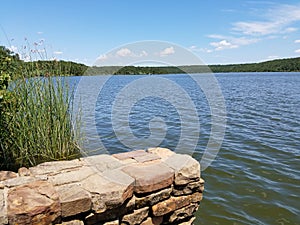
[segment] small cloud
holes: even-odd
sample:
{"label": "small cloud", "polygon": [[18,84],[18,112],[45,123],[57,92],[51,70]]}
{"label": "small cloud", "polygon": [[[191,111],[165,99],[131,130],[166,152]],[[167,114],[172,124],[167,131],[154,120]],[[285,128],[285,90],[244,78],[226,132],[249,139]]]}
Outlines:
{"label": "small cloud", "polygon": [[300,43],[300,39],[296,40],[295,39],[294,43]]}
{"label": "small cloud", "polygon": [[174,47],[172,46],[170,47],[168,47],[163,50],[159,53],[161,57],[174,54],[175,52]]}
{"label": "small cloud", "polygon": [[193,45],[194,46],[190,46],[189,49],[194,52],[202,52],[209,53],[213,52],[213,50],[205,48],[198,48],[197,46]]}
{"label": "small cloud", "polygon": [[101,55],[97,58],[97,60],[104,61],[108,59],[108,56],[105,54]]}
{"label": "small cloud", "polygon": [[123,48],[119,50],[116,52],[116,55],[122,57],[131,56],[132,54],[131,50],[127,48]]}
{"label": "small cloud", "polygon": [[38,32],[36,33],[40,35],[44,33],[42,31],[38,31]]}
{"label": "small cloud", "polygon": [[231,43],[226,40],[222,40],[218,42],[211,42],[210,45],[216,48],[214,49],[217,51],[218,51],[226,49],[238,48],[240,46],[236,45],[235,45]]}
{"label": "small cloud", "polygon": [[295,53],[300,53],[300,49],[296,49],[298,50],[295,50]]}
{"label": "small cloud", "polygon": [[61,51],[54,51],[53,54],[58,55],[60,55],[64,53]]}

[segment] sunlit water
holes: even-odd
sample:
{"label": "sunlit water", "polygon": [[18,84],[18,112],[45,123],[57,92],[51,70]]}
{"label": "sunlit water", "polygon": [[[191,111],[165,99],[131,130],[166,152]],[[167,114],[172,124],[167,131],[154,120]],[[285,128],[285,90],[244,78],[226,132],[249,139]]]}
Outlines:
{"label": "sunlit water", "polygon": [[[195,224],[279,224],[300,224],[300,73],[238,73],[233,74],[217,74],[216,76],[222,91],[226,103],[227,119],[226,131],[222,146],[217,156],[213,162],[206,170],[202,171],[202,177],[206,180],[204,196],[199,210],[196,214],[197,218]],[[128,133],[120,132],[116,135],[112,126],[112,106],[119,92],[130,83],[146,76],[112,76],[99,91],[95,83],[99,77],[88,77],[83,79],[90,79],[90,83],[82,96],[82,109],[89,111],[84,113],[83,125],[87,138],[84,147],[89,154],[103,153],[107,148],[112,153],[128,151],[132,149],[124,144],[124,140],[129,141]],[[118,123],[126,126],[127,120],[133,136],[144,141],[145,146],[151,146],[149,123],[151,124],[153,131],[161,132],[161,129],[166,128],[165,136],[159,146],[175,149],[180,138],[184,138],[188,144],[191,137],[180,137],[181,118],[178,112],[182,99],[175,92],[173,97],[178,99],[178,108],[163,99],[149,97],[142,99],[135,104],[127,117],[122,117],[122,105],[115,108],[120,115]],[[190,136],[198,134],[199,138],[193,157],[200,161],[207,144],[211,127],[210,109],[205,96],[189,76],[185,75],[165,75],[164,77],[173,81],[185,90],[194,102],[200,121],[199,134],[191,132]],[[98,97],[96,102],[85,101],[86,97],[96,93]],[[95,122],[97,134],[89,131]],[[75,77],[74,80],[78,82],[81,78]],[[89,112],[91,107],[95,112]],[[101,145],[96,141],[101,139]],[[137,139],[132,139],[133,144]],[[188,113],[189,109],[183,109]],[[191,124],[195,121],[187,121]],[[138,148],[140,143],[136,142]],[[154,122],[149,122],[155,118]]]}

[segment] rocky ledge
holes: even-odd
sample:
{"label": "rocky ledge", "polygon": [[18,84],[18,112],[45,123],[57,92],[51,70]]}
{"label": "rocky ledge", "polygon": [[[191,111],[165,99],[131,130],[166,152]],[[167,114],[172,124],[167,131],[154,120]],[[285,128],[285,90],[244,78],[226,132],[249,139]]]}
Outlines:
{"label": "rocky ledge", "polygon": [[0,225],[11,224],[54,224],[75,225],[92,224],[115,225],[154,225],[165,224],[188,225],[192,224],[195,218],[193,213],[198,209],[204,187],[204,182],[200,177],[200,164],[190,156],[178,154],[164,148],[151,148],[147,150],[140,150],[112,155],[97,155],[70,161],[47,162],[31,168],[20,168],[18,173],[7,171],[0,171]]}

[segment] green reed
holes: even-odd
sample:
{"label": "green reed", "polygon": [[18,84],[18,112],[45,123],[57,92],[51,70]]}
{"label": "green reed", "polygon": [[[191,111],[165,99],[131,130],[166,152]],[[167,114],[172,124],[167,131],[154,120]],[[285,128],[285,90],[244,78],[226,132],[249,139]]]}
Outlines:
{"label": "green reed", "polygon": [[50,77],[56,75],[63,73],[59,67],[47,73],[45,77],[26,78],[28,74],[32,74],[34,69],[37,73],[39,68],[32,66],[35,64],[23,64],[22,69],[22,76],[14,80],[11,84],[11,88],[6,91],[9,96],[9,100],[2,111],[1,119],[3,120],[1,124],[0,169],[6,169],[15,170],[23,166],[29,167],[47,161],[73,159],[80,155],[80,149],[78,144],[80,135],[79,126],[75,130],[74,121],[78,124],[80,119],[78,115],[74,119],[72,113],[73,108],[72,99],[73,90],[69,85],[67,80],[60,77]]}

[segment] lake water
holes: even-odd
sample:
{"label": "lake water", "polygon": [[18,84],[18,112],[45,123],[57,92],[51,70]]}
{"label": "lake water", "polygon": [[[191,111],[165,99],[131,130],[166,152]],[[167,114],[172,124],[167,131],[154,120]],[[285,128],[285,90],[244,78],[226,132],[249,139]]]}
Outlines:
{"label": "lake water", "polygon": [[[222,91],[226,107],[226,129],[222,145],[214,161],[201,173],[206,182],[204,196],[199,210],[196,214],[197,218],[195,224],[276,224],[280,225],[289,224],[300,224],[300,73],[230,73],[216,75],[219,86]],[[84,92],[80,93],[83,113],[83,125],[87,138],[83,145],[89,155],[107,152],[112,153],[128,151],[134,146],[138,148],[149,147],[158,145],[174,150],[181,141],[185,143],[182,148],[196,159],[200,161],[208,142],[212,127],[211,111],[214,103],[209,102],[195,81],[187,75],[170,75],[158,76],[173,82],[171,86],[165,85],[160,82],[148,80],[139,84],[139,88],[133,85],[130,92],[121,92],[136,81],[155,76],[124,76],[109,77],[99,76],[80,78],[76,77],[72,78],[82,85]],[[193,128],[190,132],[183,134],[184,127]],[[149,96],[152,87],[154,97]],[[180,92],[176,87],[180,87],[185,92]],[[191,113],[198,114],[197,120]],[[188,100],[193,101],[192,105],[187,104]],[[157,93],[168,93],[161,96]],[[128,105],[132,107],[128,112]],[[186,99],[186,93],[190,99]],[[169,88],[175,87],[173,91]]]}

